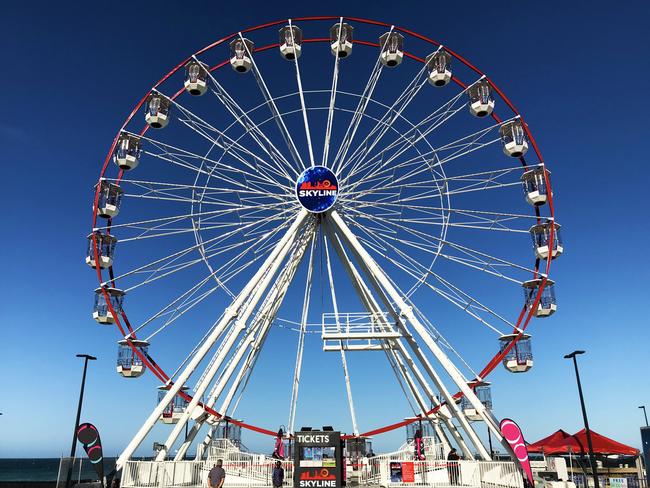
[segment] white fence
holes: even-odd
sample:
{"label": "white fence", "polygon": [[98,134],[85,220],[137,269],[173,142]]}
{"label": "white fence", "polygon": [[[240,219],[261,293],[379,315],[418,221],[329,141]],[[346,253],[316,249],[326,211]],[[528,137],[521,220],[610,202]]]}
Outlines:
{"label": "white fence", "polygon": [[191,487],[206,486],[207,475],[209,470],[206,463],[201,461],[128,461],[125,465],[123,469],[121,481],[121,486],[128,487]]}
{"label": "white fence", "polygon": [[[389,488],[447,487],[456,486],[476,488],[523,488],[523,482],[520,472],[513,462],[477,461],[466,461],[450,462],[433,455],[443,451],[432,445],[428,446],[429,459],[425,461],[413,461],[412,445],[406,444],[398,451],[364,459],[354,472],[360,485],[371,485]],[[225,486],[229,488],[258,488],[271,486],[273,468],[277,460],[262,454],[255,454],[241,451],[229,441],[218,440],[212,443],[206,460],[196,461],[128,461],[123,468],[121,485],[125,488],[195,488],[207,486],[207,477],[210,470],[220,458],[226,473]],[[284,486],[293,487],[293,462],[285,459],[282,463],[285,472]],[[401,463],[402,477],[391,475],[391,463]],[[352,476],[352,470],[348,468],[348,475]]]}
{"label": "white fence", "polygon": [[[210,470],[220,458],[226,473],[225,487],[254,488],[271,486],[273,468],[277,460],[262,454],[255,454],[241,451],[229,440],[217,439],[212,442],[209,450],[207,459],[199,461],[128,461],[123,470],[121,486],[125,488],[143,488],[156,487],[160,488],[201,487],[207,486],[207,477]],[[281,462],[285,472],[284,486],[293,486],[293,465],[291,461],[286,460]]]}
{"label": "white fence", "polygon": [[[208,461],[128,461],[123,469],[121,486],[125,488],[148,488],[157,487],[161,488],[200,487],[207,487],[207,478],[209,471],[215,463]],[[268,487],[272,485],[271,478],[274,463],[268,462],[257,463],[247,460],[224,459],[223,467],[226,472],[225,487],[251,488]],[[284,486],[293,486],[293,474],[292,463],[284,461],[283,465],[285,472]]]}
{"label": "white fence", "polygon": [[[260,486],[271,486],[271,478],[274,465],[278,460],[263,454],[257,454],[241,451],[228,440],[221,439],[212,442],[206,463],[208,470],[215,464],[217,460],[221,458],[227,478],[224,485],[237,487]],[[281,462],[285,473],[284,486],[293,486],[293,461],[285,460]]]}
{"label": "white fence", "polygon": [[[376,458],[369,458],[367,467],[362,468],[359,479],[360,485],[377,485],[385,487],[443,487],[458,486],[482,488],[523,488],[523,482],[520,472],[513,462],[477,461],[464,461],[450,462],[443,460],[417,461],[397,459],[386,459],[383,455]],[[391,476],[391,463],[401,463],[402,477],[396,476]],[[407,473],[412,467],[412,475]]]}

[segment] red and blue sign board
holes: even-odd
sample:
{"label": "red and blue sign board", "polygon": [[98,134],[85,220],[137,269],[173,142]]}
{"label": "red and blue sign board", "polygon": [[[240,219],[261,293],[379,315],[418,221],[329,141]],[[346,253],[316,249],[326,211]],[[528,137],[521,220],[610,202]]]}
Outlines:
{"label": "red and blue sign board", "polygon": [[303,171],[296,181],[296,195],[301,205],[310,212],[315,213],[320,213],[325,212],[331,208],[336,201],[338,194],[338,181],[335,175],[329,168],[322,166],[314,166]]}

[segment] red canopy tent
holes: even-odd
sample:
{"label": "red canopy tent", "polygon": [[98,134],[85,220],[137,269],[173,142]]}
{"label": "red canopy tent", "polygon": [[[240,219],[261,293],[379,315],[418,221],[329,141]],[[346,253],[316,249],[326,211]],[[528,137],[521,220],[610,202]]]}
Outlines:
{"label": "red canopy tent", "polygon": [[[586,454],[588,451],[588,447],[585,430],[584,429],[573,435],[569,435],[565,432],[560,430],[548,437],[528,446],[529,452],[542,452],[547,455],[552,454]],[[624,455],[639,455],[638,449],[625,445],[591,430],[591,435],[593,447],[593,452],[596,454],[609,455],[613,454]]]}
{"label": "red canopy tent", "polygon": [[557,442],[559,442],[571,436],[569,434],[561,429],[548,436],[534,443],[527,446],[529,453],[540,453],[544,452],[544,448],[548,445]]}

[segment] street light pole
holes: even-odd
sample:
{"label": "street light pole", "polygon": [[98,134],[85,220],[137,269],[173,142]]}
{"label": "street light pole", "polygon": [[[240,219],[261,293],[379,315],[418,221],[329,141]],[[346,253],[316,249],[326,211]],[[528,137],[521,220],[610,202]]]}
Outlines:
{"label": "street light pole", "polygon": [[572,359],[574,364],[576,378],[581,406],[585,429],[588,447],[590,462],[594,479],[594,487],[599,488],[599,484],[596,460],[593,452],[593,448],[590,429],[589,427],[585,404],[581,384],[577,362],[576,357],[578,355],[584,354],[585,351],[577,350],[564,356],[565,359]]}
{"label": "street light pole", "polygon": [[646,414],[646,409],[645,405],[644,405],[637,407],[640,409],[642,409],[644,414],[646,427],[648,427],[649,426],[648,421],[647,412]]}
{"label": "street light pole", "polygon": [[69,465],[66,482],[66,488],[70,486],[73,464],[72,464],[76,453],[77,433],[79,426],[80,418],[82,407],[88,361],[97,359],[96,357],[84,354],[77,354],[75,357],[84,358],[84,365],[77,412],[70,454],[71,462]]}

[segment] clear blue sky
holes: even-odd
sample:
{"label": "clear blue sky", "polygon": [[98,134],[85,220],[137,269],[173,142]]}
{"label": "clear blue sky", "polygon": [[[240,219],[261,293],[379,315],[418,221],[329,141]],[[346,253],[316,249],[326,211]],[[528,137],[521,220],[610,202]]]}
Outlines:
{"label": "clear blue sky", "polygon": [[[227,7],[225,2],[195,2],[191,9],[172,2],[80,3],[30,2],[3,6],[0,18],[0,51],[4,69],[0,81],[0,158],[4,171],[0,291],[2,393],[0,405],[0,457],[56,456],[68,451],[82,366],[75,353],[89,353],[100,357],[90,368],[83,419],[99,426],[108,454],[118,454],[155,402],[153,377],[125,383],[114,372],[116,336],[90,319],[91,291],[97,284],[82,260],[90,222],[91,190],[115,132],[134,103],[164,73],[188,55],[221,36],[251,25],[282,18],[326,14],[374,18],[409,28],[444,42],[488,73],[526,117],[553,172],[558,219],[563,225],[566,253],[554,268],[560,310],[553,318],[535,324],[535,368],[525,376],[497,373],[493,392],[496,416],[517,418],[531,442],[560,427],[573,433],[582,427],[573,371],[562,355],[580,347],[589,353],[579,358],[592,429],[638,447],[642,415],[636,406],[650,402],[647,364],[649,335],[645,308],[650,270],[646,257],[648,233],[645,195],[650,103],[646,88],[650,75],[647,27],[650,17],[649,2],[544,2],[399,3],[374,1],[330,10],[321,2],[294,2],[287,8],[275,2],[250,2],[245,6]],[[265,420],[259,410],[275,371],[261,375],[256,395],[249,399],[243,417],[273,428],[286,421],[285,405],[270,410],[281,418]],[[359,385],[358,401],[369,413],[364,425],[369,428],[408,414],[401,406],[387,418],[371,412],[370,404],[384,399],[372,384]],[[378,447],[401,441],[401,433],[377,442]],[[267,449],[263,440],[250,440],[251,447]]]}

